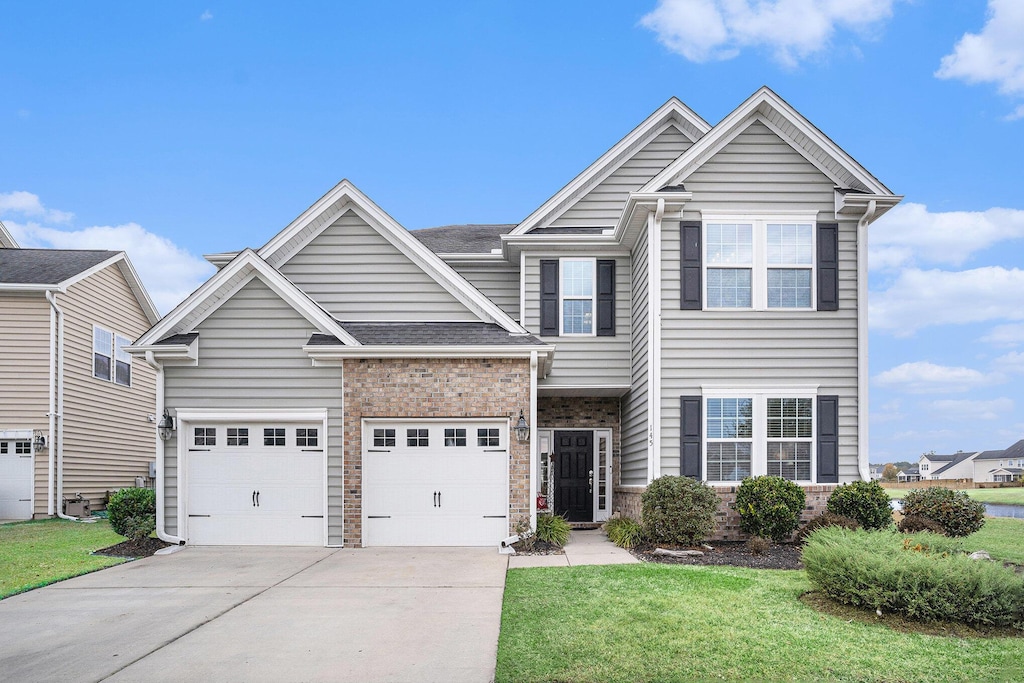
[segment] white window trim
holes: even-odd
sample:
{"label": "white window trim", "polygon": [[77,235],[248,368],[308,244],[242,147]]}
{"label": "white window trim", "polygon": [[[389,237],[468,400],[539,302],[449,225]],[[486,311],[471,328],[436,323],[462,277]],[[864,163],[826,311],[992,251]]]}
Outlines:
{"label": "white window trim", "polygon": [[[712,387],[702,387],[701,423],[701,447],[702,469],[706,476],[709,471],[707,460],[708,443],[735,440],[711,439],[707,438],[707,398],[749,398],[753,400],[752,415],[753,424],[751,442],[751,477],[767,475],[767,456],[769,439],[767,435],[767,398],[811,398],[812,415],[810,461],[810,480],[792,480],[799,485],[813,485],[817,480],[817,405],[818,385],[784,385],[778,386],[720,385]],[[738,482],[705,479],[709,484],[721,486],[736,486]],[[774,442],[791,440],[806,441],[806,438],[794,439],[776,438]]]}
{"label": "white window trim", "polygon": [[[558,306],[559,336],[570,337],[592,337],[596,336],[598,324],[597,317],[597,259],[593,257],[565,257],[559,259],[559,272],[558,276],[559,294]],[[589,297],[581,296],[566,296],[564,284],[564,267],[566,263],[575,263],[578,262],[590,262],[592,277],[590,302],[591,302],[591,332],[579,333],[567,333],[564,329],[564,301],[571,301],[576,300],[585,301]]]}
{"label": "white window trim", "polygon": [[[704,310],[712,311],[804,312],[816,310],[817,234],[817,213],[802,213],[773,214],[768,211],[752,214],[724,214],[702,213],[701,242],[703,252],[701,256]],[[749,267],[751,271],[751,307],[712,307],[707,304],[707,272],[709,268],[747,269],[746,264],[709,264],[707,256],[707,227],[708,223],[743,223],[752,225],[752,261]],[[809,267],[804,264],[791,265],[767,263],[767,227],[768,223],[803,223],[812,225],[812,262]],[[807,269],[811,271],[810,284],[810,307],[767,307],[767,280],[769,268],[778,269]]]}
{"label": "white window trim", "polygon": [[[117,381],[117,367],[118,359],[117,354],[119,338],[127,342],[124,346],[131,345],[132,340],[126,336],[104,327],[93,324],[92,329],[92,350],[90,354],[91,374],[93,379],[128,388],[132,388],[133,370],[130,354],[127,358],[127,362],[129,369],[129,380],[127,384]],[[95,354],[97,353],[96,346],[96,336],[98,330],[110,335],[111,343],[108,354],[110,371],[110,378],[104,378],[96,375]]]}

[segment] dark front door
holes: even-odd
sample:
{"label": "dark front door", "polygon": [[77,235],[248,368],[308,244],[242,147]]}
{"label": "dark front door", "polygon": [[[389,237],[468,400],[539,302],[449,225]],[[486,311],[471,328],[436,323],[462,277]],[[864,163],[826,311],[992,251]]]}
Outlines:
{"label": "dark front door", "polygon": [[554,455],[556,475],[555,479],[554,512],[573,522],[592,522],[593,517],[594,444],[592,431],[555,431],[554,436],[555,446]]}

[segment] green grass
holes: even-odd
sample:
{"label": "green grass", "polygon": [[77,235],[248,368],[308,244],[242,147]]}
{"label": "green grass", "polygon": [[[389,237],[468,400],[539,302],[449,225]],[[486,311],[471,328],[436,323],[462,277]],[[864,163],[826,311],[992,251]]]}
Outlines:
{"label": "green grass", "polygon": [[964,539],[964,547],[970,551],[987,550],[993,558],[1024,565],[1024,519],[986,517],[985,523],[982,529]]}
{"label": "green grass", "polygon": [[986,681],[1019,679],[1024,655],[1024,637],[955,638],[898,632],[880,624],[864,623],[820,613],[797,599],[811,587],[803,571],[748,570],[738,568],[643,564],[509,570],[507,579],[497,662],[496,681],[626,681],[781,680],[804,681]]}
{"label": "green grass", "polygon": [[18,593],[127,561],[122,558],[89,555],[93,551],[119,543],[125,539],[112,531],[105,520],[90,524],[77,523],[59,519],[44,520],[0,525],[0,599]]}
{"label": "green grass", "polygon": [[[1024,505],[1024,487],[1010,487],[1008,488],[970,489],[965,490],[970,497],[981,502]],[[901,489],[885,488],[886,492],[891,499],[902,499],[910,489]]]}

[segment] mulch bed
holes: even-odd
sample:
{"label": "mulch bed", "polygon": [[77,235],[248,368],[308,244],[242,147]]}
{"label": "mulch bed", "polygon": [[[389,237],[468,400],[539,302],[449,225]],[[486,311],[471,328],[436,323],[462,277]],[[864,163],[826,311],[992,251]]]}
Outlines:
{"label": "mulch bed", "polygon": [[786,543],[771,545],[768,553],[760,555],[752,553],[743,542],[711,541],[706,543],[710,550],[705,547],[684,548],[666,547],[671,550],[697,550],[703,552],[702,556],[677,557],[652,554],[657,546],[651,545],[638,546],[630,552],[642,561],[669,564],[708,565],[723,565],[762,569],[775,569],[794,570],[804,568],[801,559],[801,545]]}
{"label": "mulch bed", "polygon": [[137,558],[148,557],[171,544],[153,537],[150,537],[135,541],[128,540],[118,544],[109,547],[94,551],[93,554],[117,557],[122,557]]}

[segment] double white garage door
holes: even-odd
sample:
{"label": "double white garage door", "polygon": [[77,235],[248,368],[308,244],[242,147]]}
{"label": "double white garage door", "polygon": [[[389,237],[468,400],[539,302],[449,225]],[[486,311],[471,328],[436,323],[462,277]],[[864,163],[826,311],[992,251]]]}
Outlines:
{"label": "double white garage door", "polygon": [[[505,422],[432,420],[428,421],[366,421],[363,430],[362,477],[362,545],[477,546],[497,545],[508,531],[508,434]],[[322,423],[298,424],[248,423],[241,421],[230,424],[188,424],[186,431],[187,542],[198,545],[324,545],[326,541],[325,443]],[[354,488],[346,484],[346,494]]]}

